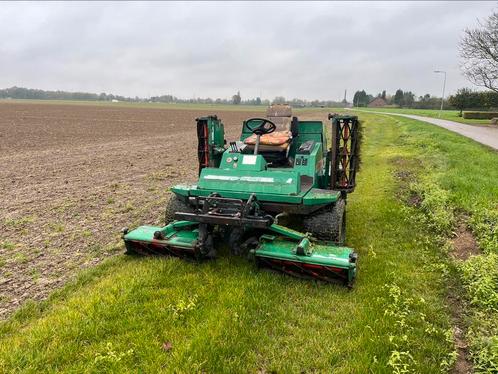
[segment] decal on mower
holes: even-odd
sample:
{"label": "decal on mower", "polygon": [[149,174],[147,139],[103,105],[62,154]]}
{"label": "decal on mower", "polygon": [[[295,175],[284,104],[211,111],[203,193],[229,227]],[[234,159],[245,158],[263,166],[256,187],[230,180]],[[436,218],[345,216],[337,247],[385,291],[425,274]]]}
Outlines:
{"label": "decal on mower", "polygon": [[245,155],[244,154],[242,163],[245,165],[256,165],[257,157],[258,156],[252,155]]}
{"label": "decal on mower", "polygon": [[274,183],[274,178],[270,177],[263,177],[241,176],[242,177],[234,176],[212,175],[207,175],[203,177],[205,178],[204,179],[214,180],[233,181],[252,182],[269,183]]}

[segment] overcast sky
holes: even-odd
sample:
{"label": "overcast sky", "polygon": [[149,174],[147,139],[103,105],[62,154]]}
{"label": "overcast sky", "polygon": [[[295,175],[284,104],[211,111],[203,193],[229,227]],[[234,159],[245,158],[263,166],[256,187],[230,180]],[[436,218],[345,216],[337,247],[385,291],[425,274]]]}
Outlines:
{"label": "overcast sky", "polygon": [[398,87],[420,95],[428,93],[440,96],[442,80],[433,70],[439,69],[448,71],[447,91],[451,93],[464,86],[471,86],[459,71],[458,42],[464,28],[475,26],[478,18],[487,17],[498,5],[494,2],[395,2],[379,3],[361,2],[341,3],[335,2],[215,3],[203,2],[181,3],[10,3],[0,2],[0,88],[13,86],[72,91],[105,92],[130,96],[145,96],[171,94],[181,97],[230,97],[239,89],[243,99],[255,96],[318,99],[341,99],[347,88],[349,100],[356,89],[364,89],[373,95],[385,89],[392,94]]}

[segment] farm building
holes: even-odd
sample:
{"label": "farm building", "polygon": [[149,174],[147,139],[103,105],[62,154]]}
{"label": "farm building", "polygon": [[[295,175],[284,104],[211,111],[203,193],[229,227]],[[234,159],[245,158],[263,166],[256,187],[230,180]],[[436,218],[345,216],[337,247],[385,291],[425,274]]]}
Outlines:
{"label": "farm building", "polygon": [[387,103],[384,99],[380,97],[376,97],[368,103],[368,107],[382,107],[387,105]]}

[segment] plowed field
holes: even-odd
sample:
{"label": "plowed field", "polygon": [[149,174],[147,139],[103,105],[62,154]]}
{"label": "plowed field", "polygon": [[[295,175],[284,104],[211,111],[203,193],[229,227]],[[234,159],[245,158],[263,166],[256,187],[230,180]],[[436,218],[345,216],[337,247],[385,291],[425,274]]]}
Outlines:
{"label": "plowed field", "polygon": [[[121,252],[119,229],[141,223],[161,223],[162,207],[168,195],[168,187],[176,183],[195,180],[197,169],[195,118],[212,113],[196,110],[156,109],[69,105],[0,103],[0,318],[5,318],[22,303],[29,299],[38,300],[45,298],[51,290],[63,284],[80,269],[98,263],[106,257]],[[223,120],[228,138],[233,139],[239,131],[242,119],[262,114],[257,112],[228,111],[217,113]]]}

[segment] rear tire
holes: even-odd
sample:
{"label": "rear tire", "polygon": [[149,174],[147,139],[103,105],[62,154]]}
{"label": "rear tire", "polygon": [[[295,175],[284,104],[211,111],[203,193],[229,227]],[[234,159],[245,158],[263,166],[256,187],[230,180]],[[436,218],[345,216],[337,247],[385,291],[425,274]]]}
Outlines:
{"label": "rear tire", "polygon": [[339,245],[343,245],[345,241],[346,229],[346,217],[345,200],[340,198],[333,206],[324,208],[309,216],[304,218],[303,225],[306,231],[311,233],[315,237],[321,240],[331,241]]}
{"label": "rear tire", "polygon": [[194,211],[192,207],[185,202],[181,200],[174,194],[172,194],[166,203],[165,212],[165,223],[166,225],[170,223],[175,220],[175,212],[182,212],[193,213]]}

